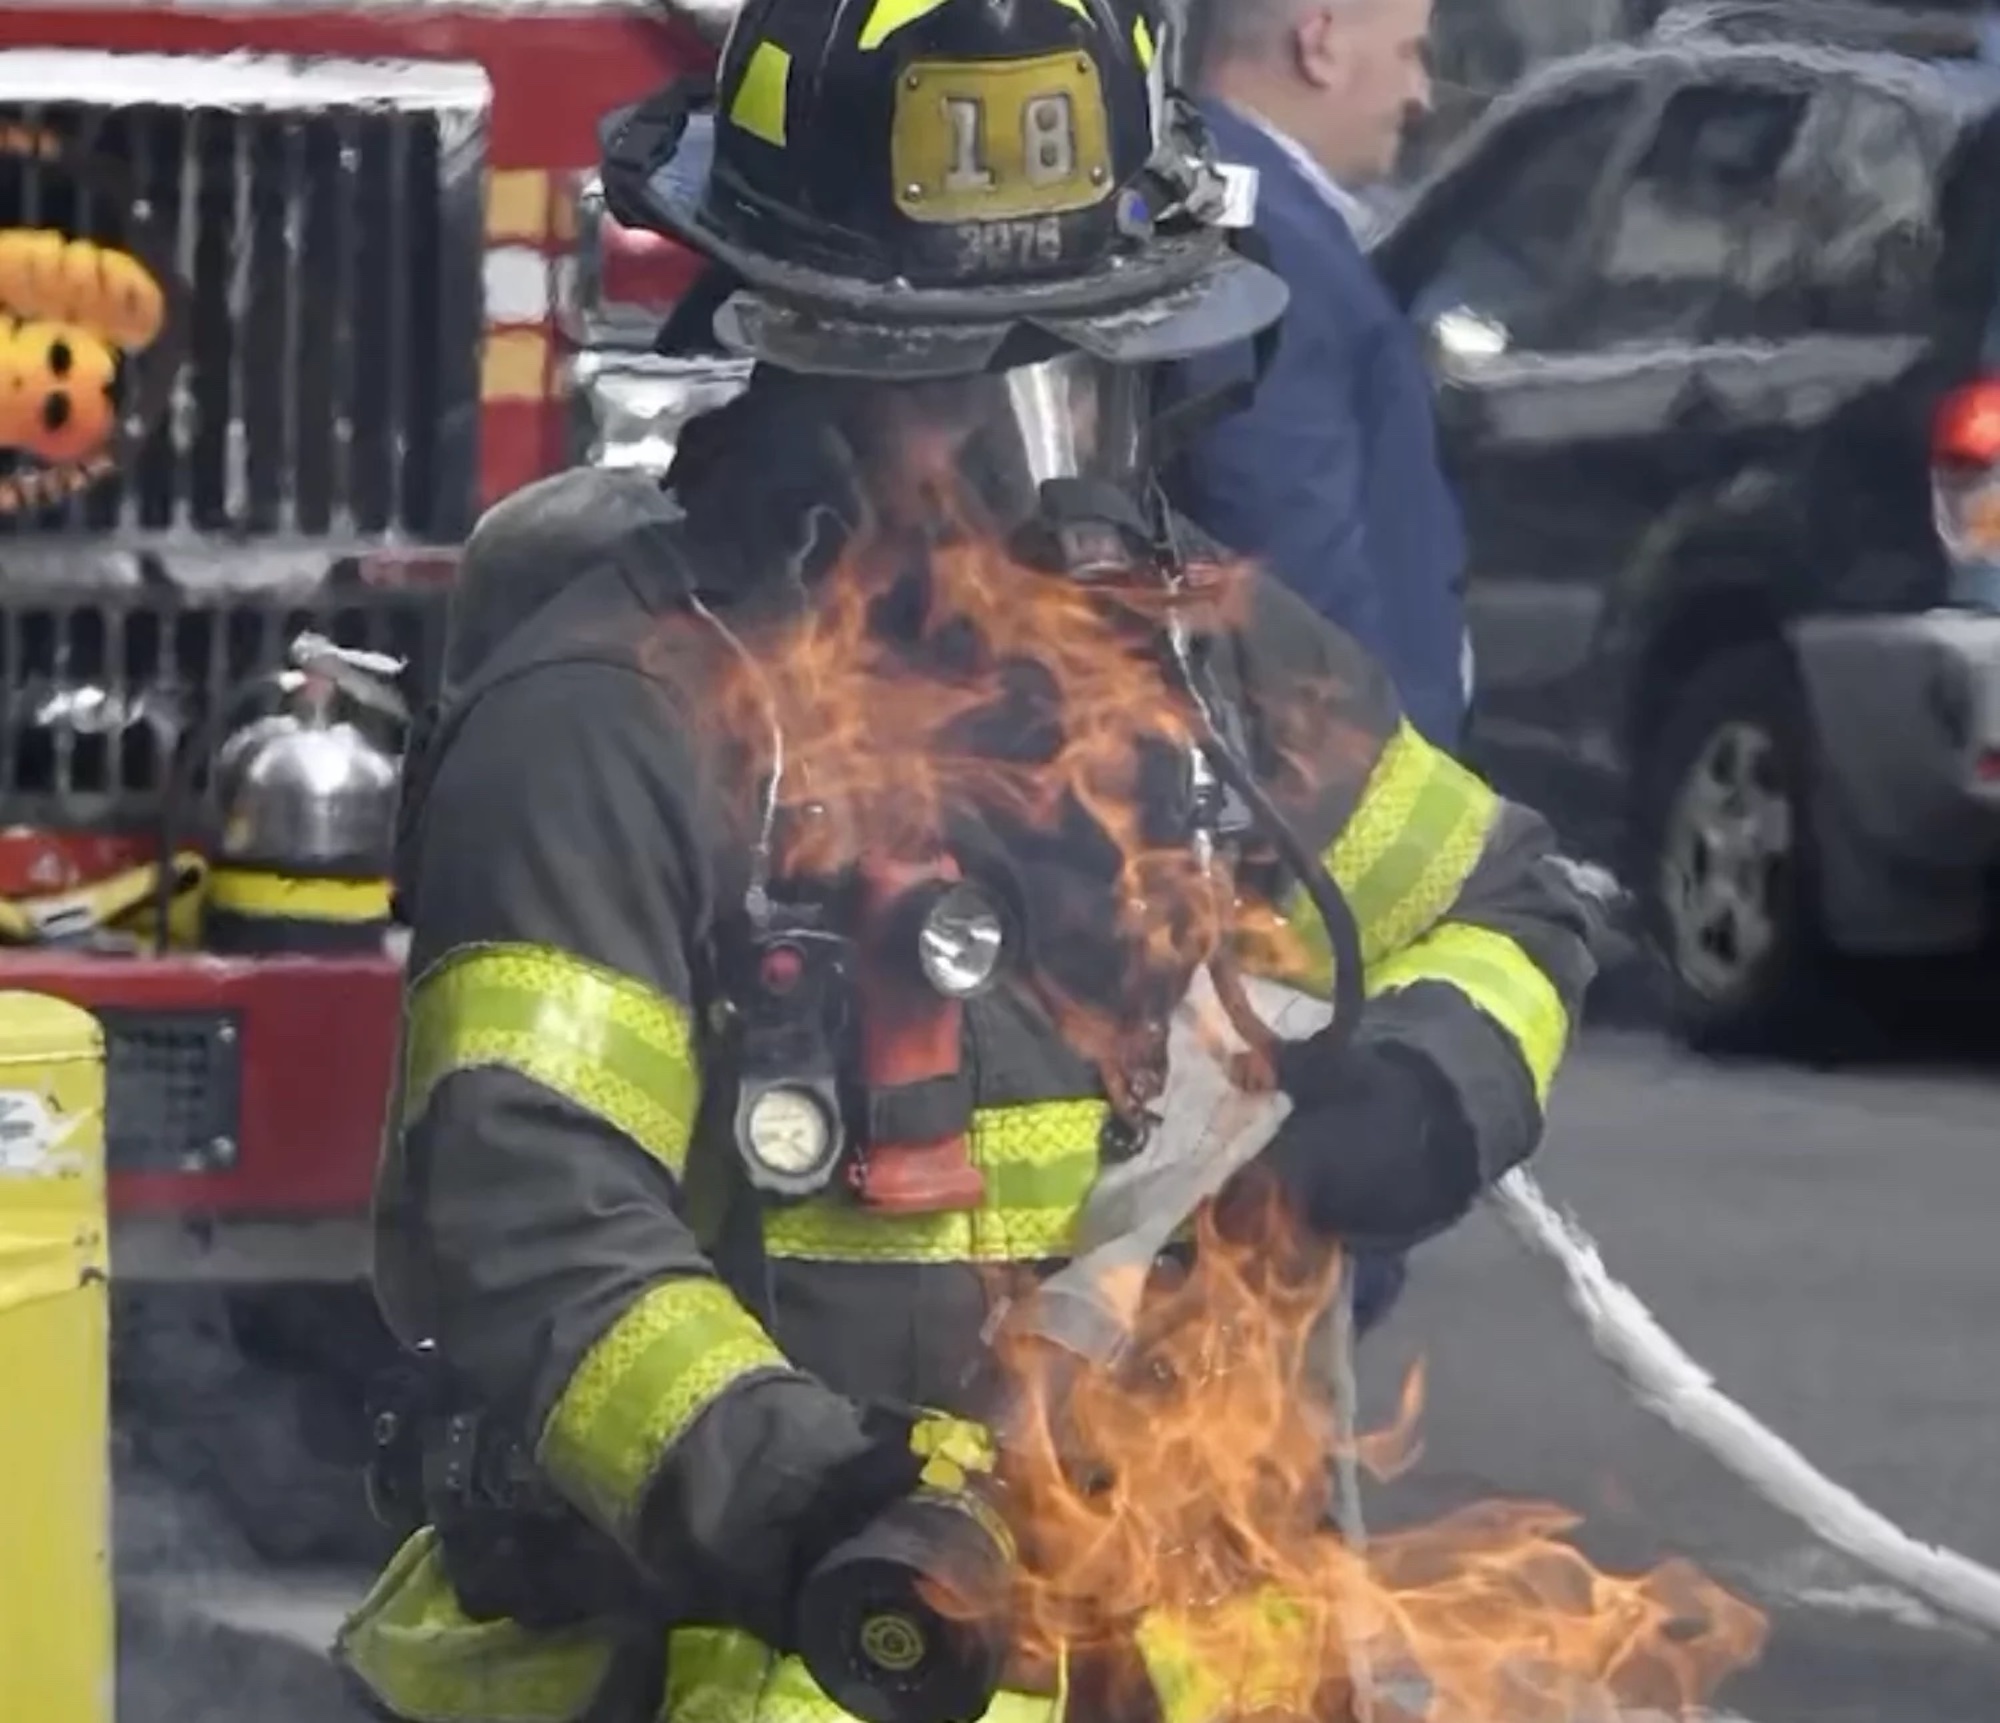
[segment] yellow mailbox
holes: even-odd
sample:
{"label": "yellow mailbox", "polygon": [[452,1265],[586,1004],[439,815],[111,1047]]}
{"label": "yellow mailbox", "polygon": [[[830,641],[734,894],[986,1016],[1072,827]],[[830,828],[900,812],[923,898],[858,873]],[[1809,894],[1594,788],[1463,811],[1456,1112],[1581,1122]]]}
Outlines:
{"label": "yellow mailbox", "polygon": [[108,1294],[104,1151],[104,1056],[101,1030],[92,1015],[66,1002],[26,991],[0,991],[0,1718],[31,1723],[113,1723],[113,1598],[110,1554]]}

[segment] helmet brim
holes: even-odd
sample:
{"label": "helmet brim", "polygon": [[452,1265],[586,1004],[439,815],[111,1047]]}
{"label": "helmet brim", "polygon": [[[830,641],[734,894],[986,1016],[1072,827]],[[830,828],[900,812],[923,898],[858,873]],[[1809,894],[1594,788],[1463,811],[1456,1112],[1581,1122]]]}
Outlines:
{"label": "helmet brim", "polygon": [[1227,254],[1189,284],[1152,300],[1092,315],[1002,317],[990,322],[925,321],[920,317],[880,320],[833,312],[756,290],[739,291],[717,311],[713,329],[729,352],[799,373],[913,381],[975,374],[1002,365],[1027,364],[1073,348],[1115,365],[1163,364],[1249,340],[1279,319],[1289,294],[1281,278],[1247,259]]}
{"label": "helmet brim", "polygon": [[1278,275],[1234,251],[1218,230],[1158,241],[1147,255],[1067,280],[965,289],[934,289],[865,281],[768,257],[718,231],[705,214],[716,146],[713,115],[691,115],[673,152],[645,181],[643,213],[658,227],[727,268],[744,287],[716,313],[715,334],[729,351],[788,370],[827,375],[915,379],[974,374],[1041,342],[1052,352],[1074,347],[1117,365],[1163,363],[1248,340],[1278,320],[1288,304],[1288,290]]}

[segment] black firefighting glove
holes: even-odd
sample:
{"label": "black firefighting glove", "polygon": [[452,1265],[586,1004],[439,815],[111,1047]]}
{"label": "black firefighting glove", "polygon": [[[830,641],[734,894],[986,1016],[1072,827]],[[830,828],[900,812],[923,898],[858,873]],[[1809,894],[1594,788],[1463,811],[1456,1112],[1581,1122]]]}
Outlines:
{"label": "black firefighting glove", "polygon": [[1294,1099],[1295,1109],[1256,1161],[1223,1193],[1224,1218],[1274,1183],[1293,1214],[1316,1234],[1365,1249],[1402,1249],[1443,1231],[1464,1216],[1479,1192],[1481,1176],[1476,1140],[1454,1086],[1421,1052],[1390,1042],[1352,1044],[1336,1053],[1280,1066],[1279,1080]]}

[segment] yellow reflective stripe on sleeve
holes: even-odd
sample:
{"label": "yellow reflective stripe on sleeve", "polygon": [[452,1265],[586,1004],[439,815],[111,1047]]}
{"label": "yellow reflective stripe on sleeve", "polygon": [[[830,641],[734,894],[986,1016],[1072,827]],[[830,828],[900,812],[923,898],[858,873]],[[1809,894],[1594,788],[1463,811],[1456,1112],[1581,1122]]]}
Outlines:
{"label": "yellow reflective stripe on sleeve", "polygon": [[1452,985],[1499,1025],[1516,1045],[1530,1073],[1538,1101],[1544,1103],[1570,1034],[1570,1020],[1555,984],[1513,939],[1487,928],[1447,922],[1370,973],[1369,990],[1372,995],[1429,980]]}
{"label": "yellow reflective stripe on sleeve", "polygon": [[783,148],[787,141],[789,86],[792,57],[775,43],[761,42],[753,49],[730,107],[729,118],[737,127],[773,146]]}
{"label": "yellow reflective stripe on sleeve", "polygon": [[385,1711],[411,1723],[578,1723],[586,1716],[610,1672],[614,1650],[608,1633],[588,1626],[534,1633],[509,1620],[474,1621],[463,1613],[443,1566],[435,1532],[425,1527],[404,1544],[335,1638],[334,1658]]}
{"label": "yellow reflective stripe on sleeve", "polygon": [[537,1449],[537,1459],[577,1505],[614,1533],[628,1531],[661,1459],[705,1408],[738,1381],[753,1373],[790,1368],[781,1352],[757,1322],[717,1280],[684,1276],[658,1284],[635,1300],[583,1358],[546,1422]]}
{"label": "yellow reflective stripe on sleeve", "polygon": [[436,1086],[452,1073],[497,1066],[526,1076],[625,1134],[678,1176],[683,1170],[700,1087],[686,1010],[631,978],[552,948],[522,944],[463,947],[418,979],[408,1001],[401,1122],[406,1129],[426,1111]]}
{"label": "yellow reflective stripe on sleeve", "polygon": [[[666,1683],[657,1723],[854,1723],[850,1716],[825,1694],[796,1657],[780,1656],[750,1636],[735,1630],[703,1627],[676,1629],[669,1638]],[[1039,1695],[1003,1690],[994,1696],[980,1723],[1061,1723],[1067,1700],[1065,1679],[1053,1695]]]}
{"label": "yellow reflective stripe on sleeve", "polygon": [[1096,1100],[1065,1100],[977,1110],[969,1134],[970,1159],[986,1173],[986,1201],[979,1209],[915,1215],[879,1215],[839,1196],[825,1197],[768,1212],[764,1226],[766,1250],[773,1257],[809,1260],[901,1262],[1026,1262],[1065,1255],[1079,1214],[1097,1178],[1106,1106]]}
{"label": "yellow reflective stripe on sleeve", "polygon": [[1347,896],[1361,930],[1364,963],[1370,964],[1410,943],[1437,922],[1452,905],[1480,857],[1498,811],[1498,797],[1484,781],[1424,739],[1405,720],[1383,750],[1350,819],[1327,854],[1328,868]]}
{"label": "yellow reflective stripe on sleeve", "polygon": [[1144,16],[1134,18],[1132,33],[1134,48],[1142,68],[1151,71],[1156,55],[1156,49],[1153,37]]}
{"label": "yellow reflective stripe on sleeve", "polygon": [[[1379,755],[1352,815],[1323,858],[1357,918],[1364,964],[1370,966],[1421,936],[1451,908],[1480,857],[1501,804],[1484,781],[1428,742],[1404,720]],[[1325,995],[1331,990],[1332,960],[1325,930],[1302,888],[1292,893],[1284,915],[1292,936],[1276,978]]]}

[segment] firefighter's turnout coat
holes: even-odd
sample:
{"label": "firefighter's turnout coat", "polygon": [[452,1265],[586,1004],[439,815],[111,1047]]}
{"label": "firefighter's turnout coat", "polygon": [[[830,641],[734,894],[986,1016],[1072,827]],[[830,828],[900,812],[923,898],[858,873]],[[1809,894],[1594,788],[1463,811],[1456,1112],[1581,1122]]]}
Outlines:
{"label": "firefighter's turnout coat", "polygon": [[[478,1398],[514,1425],[549,1484],[652,1580],[653,1617],[532,1626],[467,1615],[431,1529],[408,1541],[341,1635],[340,1659],[380,1708],[412,1723],[645,1723],[840,1723],[798,1662],[767,1649],[783,1630],[800,1504],[866,1444],[859,1403],[877,1399],[956,1410],[987,1313],[987,1267],[1057,1263],[1101,1165],[1108,1108],[1096,1076],[1035,1010],[1003,988],[969,1004],[966,1062],[975,1091],[970,1153],[986,1175],[986,1204],[974,1212],[884,1217],[832,1195],[762,1212],[762,1286],[728,1285],[688,1200],[706,1156],[733,1157],[727,1072],[701,1068],[712,931],[742,898],[742,787],[720,782],[703,761],[710,692],[658,668],[641,645],[687,609],[675,581],[650,579],[664,519],[709,603],[796,560],[797,514],[738,508],[708,531],[637,476],[581,471],[545,481],[490,513],[468,547],[444,698],[410,763],[397,884],[413,932],[400,1080],[378,1191],[376,1276],[383,1309],[406,1342],[428,1341]],[[1260,587],[1231,653],[1253,729],[1262,688],[1306,678],[1340,691],[1318,783],[1291,811],[1348,896],[1360,926],[1370,1004],[1363,1037],[1400,1039],[1427,1054],[1455,1086],[1491,1177],[1529,1155],[1589,966],[1579,911],[1551,857],[1547,828],[1416,735],[1380,670],[1274,581]],[[664,1694],[616,1697],[634,1640],[670,1639]],[[1003,1692],[989,1715],[1005,1723],[1040,1723],[1055,1701]]]}

